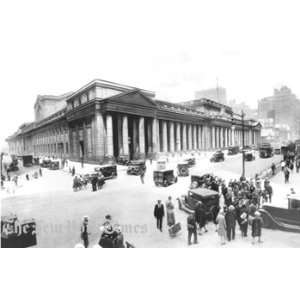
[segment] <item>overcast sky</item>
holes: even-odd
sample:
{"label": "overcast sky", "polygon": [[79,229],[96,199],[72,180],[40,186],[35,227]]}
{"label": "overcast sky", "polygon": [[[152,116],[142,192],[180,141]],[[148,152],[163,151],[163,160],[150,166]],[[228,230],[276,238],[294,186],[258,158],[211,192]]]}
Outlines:
{"label": "overcast sky", "polygon": [[258,99],[272,94],[274,88],[286,83],[300,97],[300,60],[299,30],[300,26],[299,9],[296,5],[297,1],[229,1],[187,1],[125,1],[87,1],[54,1],[16,1],[10,0],[1,3],[0,16],[1,45],[0,50],[0,90],[1,96],[0,145],[5,137],[15,131],[21,123],[33,120],[33,105],[38,94],[59,94],[78,89],[95,78],[110,80],[155,91],[158,99],[174,101],[193,99],[195,91],[216,86],[217,77],[221,86],[227,88],[227,98],[245,102],[255,108]]}

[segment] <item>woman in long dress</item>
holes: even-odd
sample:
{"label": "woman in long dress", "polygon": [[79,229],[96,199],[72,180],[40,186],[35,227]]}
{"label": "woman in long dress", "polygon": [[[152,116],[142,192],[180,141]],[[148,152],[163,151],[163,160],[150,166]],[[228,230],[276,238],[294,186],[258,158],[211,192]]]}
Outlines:
{"label": "woman in long dress", "polygon": [[217,232],[220,238],[220,242],[222,246],[223,245],[226,243],[226,225],[225,216],[223,211],[221,211],[218,215],[217,219],[216,220],[218,225],[217,226]]}
{"label": "woman in long dress", "polygon": [[174,205],[172,202],[172,200],[171,196],[169,196],[167,201],[166,203],[167,219],[167,223],[169,227],[174,225],[175,224],[175,220]]}

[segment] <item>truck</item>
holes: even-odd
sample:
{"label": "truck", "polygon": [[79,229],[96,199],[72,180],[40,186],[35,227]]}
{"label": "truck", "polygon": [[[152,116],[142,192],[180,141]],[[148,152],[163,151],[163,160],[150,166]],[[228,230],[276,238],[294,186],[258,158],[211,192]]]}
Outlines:
{"label": "truck", "polygon": [[262,143],[259,147],[259,157],[262,158],[268,158],[273,156],[273,148],[270,143]]}

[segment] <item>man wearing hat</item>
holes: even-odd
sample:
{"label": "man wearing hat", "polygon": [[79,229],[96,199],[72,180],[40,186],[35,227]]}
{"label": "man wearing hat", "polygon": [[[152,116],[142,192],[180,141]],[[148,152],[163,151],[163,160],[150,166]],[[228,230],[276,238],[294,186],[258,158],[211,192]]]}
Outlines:
{"label": "man wearing hat", "polygon": [[233,205],[230,205],[227,212],[226,213],[225,217],[227,234],[228,241],[234,240],[235,239],[235,235],[236,219],[235,209]]}
{"label": "man wearing hat", "polygon": [[164,211],[164,206],[161,201],[162,200],[158,200],[156,206],[155,204],[154,213],[154,217],[156,218],[157,222],[157,227],[162,233],[162,230],[163,218],[165,214]]}
{"label": "man wearing hat", "polygon": [[90,233],[88,231],[88,216],[84,216],[83,218],[83,222],[81,228],[81,238],[83,242],[85,248],[88,248],[89,244],[89,239],[88,237]]}

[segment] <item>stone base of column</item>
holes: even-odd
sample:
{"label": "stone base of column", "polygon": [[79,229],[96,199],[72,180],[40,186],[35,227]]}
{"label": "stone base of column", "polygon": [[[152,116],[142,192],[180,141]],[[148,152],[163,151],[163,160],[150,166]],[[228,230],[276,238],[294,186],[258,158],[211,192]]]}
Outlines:
{"label": "stone base of column", "polygon": [[119,155],[118,159],[123,160],[129,160],[129,155],[121,154],[123,155]]}
{"label": "stone base of column", "polygon": [[115,164],[116,162],[116,160],[114,156],[104,156],[103,164]]}

